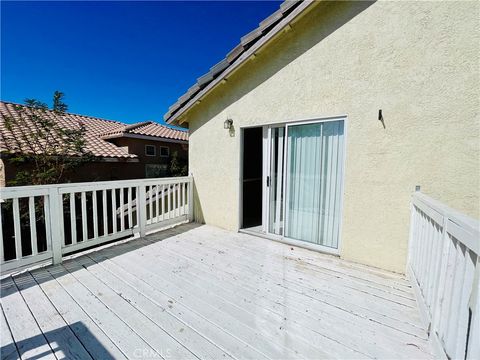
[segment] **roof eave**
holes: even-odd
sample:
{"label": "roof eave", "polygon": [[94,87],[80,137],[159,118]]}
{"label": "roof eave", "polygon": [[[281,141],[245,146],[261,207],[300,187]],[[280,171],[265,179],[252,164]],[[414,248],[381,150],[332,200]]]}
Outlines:
{"label": "roof eave", "polygon": [[165,123],[179,126],[184,122],[186,122],[184,117],[180,122],[180,118],[184,116],[187,112],[200,102],[207,95],[220,84],[224,83],[227,77],[235,72],[253,56],[266,46],[284,30],[290,29],[290,23],[299,19],[310,6],[318,2],[314,0],[305,0],[289,14],[262,37],[243,53],[217,76],[212,81],[207,84],[191,98],[172,112],[170,110],[164,117]]}
{"label": "roof eave", "polygon": [[120,134],[108,135],[101,138],[106,140],[110,139],[121,138],[130,138],[147,140],[151,140],[161,142],[182,143],[188,144],[188,140],[177,139],[165,137],[156,136],[131,133],[124,133]]}

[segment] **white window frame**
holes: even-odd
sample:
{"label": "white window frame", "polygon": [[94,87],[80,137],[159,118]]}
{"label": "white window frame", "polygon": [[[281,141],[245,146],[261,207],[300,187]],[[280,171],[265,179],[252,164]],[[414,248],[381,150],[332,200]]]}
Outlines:
{"label": "white window frame", "polygon": [[[145,145],[145,156],[154,157],[157,155],[156,152],[156,146],[154,145]],[[154,154],[152,155],[153,154],[149,154],[148,155],[147,150],[148,147],[152,147],[154,150]]]}
{"label": "white window frame", "polygon": [[[159,146],[160,150],[159,152],[159,156],[162,157],[166,158],[170,156],[170,150],[168,146]],[[162,155],[162,148],[168,149],[167,150],[167,155]]]}

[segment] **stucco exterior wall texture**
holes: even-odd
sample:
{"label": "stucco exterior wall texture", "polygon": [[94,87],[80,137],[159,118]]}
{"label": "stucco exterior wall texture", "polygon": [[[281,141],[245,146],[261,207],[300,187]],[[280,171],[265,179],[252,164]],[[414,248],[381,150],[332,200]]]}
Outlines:
{"label": "stucco exterior wall texture", "polygon": [[[342,258],[403,273],[406,262],[410,215],[410,199],[416,185],[420,185],[423,192],[475,218],[480,218],[480,157],[479,79],[480,10],[478,2],[351,2],[320,3],[292,25],[292,30],[281,35],[189,112],[190,144],[189,148],[190,170],[195,180],[196,214],[198,220],[230,230],[239,229],[240,127],[347,114],[346,168],[340,252]],[[223,121],[229,117],[234,121],[235,135],[223,129]],[[383,111],[385,129],[377,118],[379,108]]]}

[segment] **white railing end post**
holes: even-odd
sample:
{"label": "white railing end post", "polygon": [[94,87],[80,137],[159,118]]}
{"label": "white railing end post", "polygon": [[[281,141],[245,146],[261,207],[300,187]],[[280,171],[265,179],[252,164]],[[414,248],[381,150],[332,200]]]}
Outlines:
{"label": "white railing end post", "polygon": [[49,214],[51,234],[50,232],[50,242],[52,253],[52,260],[53,264],[58,264],[62,262],[62,252],[63,222],[63,209],[62,196],[56,187],[49,188],[49,208],[50,214]]}

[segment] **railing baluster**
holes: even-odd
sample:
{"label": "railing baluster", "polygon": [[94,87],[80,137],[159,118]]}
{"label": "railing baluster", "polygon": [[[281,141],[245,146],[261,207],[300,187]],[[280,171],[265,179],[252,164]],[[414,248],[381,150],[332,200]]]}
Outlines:
{"label": "railing baluster", "polygon": [[176,201],[176,215],[177,217],[180,216],[180,205],[181,207],[180,199],[181,201],[180,194],[180,183],[177,183],[176,186],[176,192],[175,190],[177,200]]}
{"label": "railing baluster", "polygon": [[132,219],[132,189],[129,185],[128,190],[127,198],[128,204],[128,224],[130,229],[133,228]]}
{"label": "railing baluster", "polygon": [[50,194],[48,195],[44,195],[43,199],[44,203],[44,221],[46,236],[46,244],[47,250],[51,250],[52,232],[51,224],[50,219]]}
{"label": "railing baluster", "polygon": [[105,188],[102,192],[102,207],[103,227],[103,236],[107,236],[108,234],[108,222],[107,203],[107,191]]}
{"label": "railing baluster", "polygon": [[76,244],[77,243],[76,218],[75,196],[75,193],[71,191],[70,196],[70,214],[71,232],[72,244]]}
{"label": "railing baluster", "polygon": [[57,264],[61,262],[62,258],[62,245],[64,242],[63,237],[64,239],[63,218],[63,195],[59,193],[59,188],[49,188],[49,208],[49,221],[51,229],[51,239],[50,237],[52,256],[52,260],[53,264]]}
{"label": "railing baluster", "polygon": [[172,218],[175,218],[176,214],[176,206],[177,208],[176,199],[176,193],[177,187],[176,189],[176,184],[173,184],[172,187],[172,194],[173,198],[172,205]]}
{"label": "railing baluster", "polygon": [[86,200],[86,194],[83,190],[83,192],[81,192],[81,205],[82,225],[82,237],[84,242],[88,240],[87,225],[87,219]]}
{"label": "railing baluster", "polygon": [[136,196],[135,200],[136,204],[136,214],[137,222],[136,227],[139,228],[140,226],[140,198],[139,200],[140,192],[140,186],[137,186],[136,189]]}
{"label": "railing baluster", "polygon": [[194,194],[193,187],[193,180],[191,179],[188,183],[188,195],[187,199],[188,203],[188,209],[189,221],[193,221],[194,219],[194,207],[193,198]]}
{"label": "railing baluster", "polygon": [[120,230],[123,231],[125,230],[124,211],[124,188],[121,188],[119,189],[120,193]]}
{"label": "railing baluster", "polygon": [[173,218],[173,215],[172,215],[174,207],[173,200],[173,186],[171,183],[169,186],[169,219]]}
{"label": "railing baluster", "polygon": [[93,238],[96,239],[98,238],[98,217],[97,198],[97,192],[98,191],[94,190],[92,192],[92,196],[93,216]]}
{"label": "railing baluster", "polygon": [[149,200],[148,204],[149,210],[149,217],[150,223],[153,223],[153,201],[154,203],[153,197],[154,189],[153,191],[154,186],[153,185],[149,187],[148,196]]}
{"label": "railing baluster", "polygon": [[117,226],[116,201],[116,189],[111,189],[111,195],[112,213],[112,228],[113,233],[116,233],[117,231]]}
{"label": "railing baluster", "polygon": [[147,222],[146,216],[147,218],[146,207],[146,186],[144,185],[140,185],[137,189],[137,197],[138,203],[137,201],[138,208],[137,206],[139,232],[140,237],[144,237],[146,234],[146,226]]}
{"label": "railing baluster", "polygon": [[166,220],[165,219],[165,185],[162,185],[160,189],[161,198],[160,201],[160,211],[161,209],[160,217],[160,221]]}
{"label": "railing baluster", "polygon": [[156,222],[159,222],[160,210],[159,206],[160,202],[159,196],[159,186],[157,183],[156,188]]}
{"label": "railing baluster", "polygon": [[22,258],[21,228],[20,219],[19,202],[19,198],[14,198],[13,201],[13,209],[14,229],[15,249],[16,255],[16,259],[18,260]]}
{"label": "railing baluster", "polygon": [[0,202],[0,263],[3,263],[4,261],[4,250],[3,246],[4,244],[3,234],[3,230],[2,211],[2,207]]}
{"label": "railing baluster", "polygon": [[[29,216],[30,232],[32,255],[33,256],[37,255],[38,251],[37,242],[36,223],[35,204],[35,198],[31,195],[29,198]],[[0,226],[1,228],[1,223]]]}

